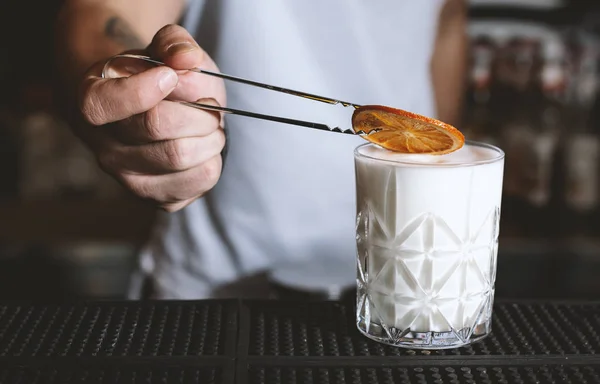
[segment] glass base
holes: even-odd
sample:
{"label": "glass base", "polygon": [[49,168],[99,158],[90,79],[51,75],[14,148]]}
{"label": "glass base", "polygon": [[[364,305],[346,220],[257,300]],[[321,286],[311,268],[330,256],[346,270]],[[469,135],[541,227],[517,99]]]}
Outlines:
{"label": "glass base", "polygon": [[472,332],[470,327],[455,331],[441,332],[416,332],[409,330],[402,330],[392,327],[383,327],[373,322],[367,323],[363,317],[358,317],[357,326],[360,332],[367,337],[378,342],[396,347],[412,349],[424,349],[429,350],[448,349],[452,349],[471,344],[481,340],[488,336],[491,332],[491,320],[486,321],[475,326]]}

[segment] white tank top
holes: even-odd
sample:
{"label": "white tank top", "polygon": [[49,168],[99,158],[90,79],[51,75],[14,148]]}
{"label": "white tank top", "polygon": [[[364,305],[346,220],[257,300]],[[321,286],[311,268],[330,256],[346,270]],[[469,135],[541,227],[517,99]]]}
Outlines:
{"label": "white tank top", "polygon": [[[354,229],[355,221],[354,148],[364,142],[362,138],[235,116],[226,116],[227,146],[222,176],[216,187],[206,196],[180,212],[161,215],[153,235],[141,255],[141,272],[153,276],[160,298],[196,299],[209,297],[216,287],[258,272],[267,272],[276,282],[302,289],[337,290],[355,284],[356,247]],[[221,0],[191,3],[185,25],[214,59],[222,72],[360,104],[383,104],[435,116],[430,77],[430,62],[440,7],[443,0],[313,0],[291,1],[257,0]],[[228,107],[318,122],[350,129],[351,108],[332,106],[227,81]],[[139,285],[133,284],[130,296],[137,297]]]}

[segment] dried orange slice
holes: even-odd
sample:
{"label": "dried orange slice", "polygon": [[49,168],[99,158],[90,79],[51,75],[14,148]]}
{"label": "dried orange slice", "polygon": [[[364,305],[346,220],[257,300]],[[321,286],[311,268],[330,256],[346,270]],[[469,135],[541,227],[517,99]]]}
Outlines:
{"label": "dried orange slice", "polygon": [[352,118],[352,125],[355,132],[363,131],[362,137],[367,140],[389,150],[404,153],[433,154],[438,155],[450,153],[459,149],[463,146],[465,140],[463,134],[454,127],[441,121],[406,111],[378,105],[367,105],[357,108],[354,112]]}

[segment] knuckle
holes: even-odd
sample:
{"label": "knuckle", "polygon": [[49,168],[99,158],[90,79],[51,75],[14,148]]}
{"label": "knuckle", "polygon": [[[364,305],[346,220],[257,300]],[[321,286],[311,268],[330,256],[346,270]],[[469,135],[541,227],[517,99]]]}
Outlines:
{"label": "knuckle", "polygon": [[98,154],[97,155],[97,162],[100,168],[104,171],[108,173],[114,173],[115,171],[115,157],[112,153],[108,152],[102,152]]}
{"label": "knuckle", "polygon": [[146,136],[150,141],[158,141],[162,139],[161,134],[160,122],[161,120],[158,106],[153,108],[152,108],[143,114],[143,129]]}
{"label": "knuckle", "polygon": [[170,203],[166,203],[168,204],[159,204],[159,208],[168,213],[174,213],[180,210],[186,206],[186,204],[180,203],[174,203],[176,204]]}
{"label": "knuckle", "polygon": [[216,132],[216,136],[215,140],[216,142],[216,146],[220,152],[221,151],[224,149],[224,148],[226,144],[226,136],[223,130],[222,129],[218,129],[218,131]]}
{"label": "knuckle", "polygon": [[99,99],[94,91],[90,88],[86,88],[83,92],[80,100],[79,109],[83,117],[87,123],[96,126],[104,124],[104,120],[102,116],[102,108],[100,104]]}
{"label": "knuckle", "polygon": [[209,189],[215,186],[219,179],[221,174],[222,166],[221,156],[219,155],[208,160],[202,164],[202,174],[203,178],[207,184],[208,188]]}
{"label": "knuckle", "polygon": [[130,191],[135,195],[143,199],[154,200],[155,197],[152,188],[139,177],[136,177],[132,175],[121,175],[121,182],[124,186],[124,187]]}
{"label": "knuckle", "polygon": [[188,168],[192,163],[192,159],[194,154],[192,149],[190,145],[188,144],[188,140],[183,139],[181,140],[172,140],[165,142],[166,147],[165,151],[166,161],[169,168],[175,170],[184,170]]}

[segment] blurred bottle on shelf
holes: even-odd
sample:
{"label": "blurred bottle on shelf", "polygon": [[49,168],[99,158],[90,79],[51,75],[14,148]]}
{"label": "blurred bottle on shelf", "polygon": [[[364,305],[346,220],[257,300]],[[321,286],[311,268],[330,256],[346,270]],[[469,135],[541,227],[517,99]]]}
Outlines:
{"label": "blurred bottle on shelf", "polygon": [[561,215],[563,218],[565,235],[578,237],[598,235],[597,224],[599,214],[600,178],[600,101],[598,91],[598,63],[599,57],[598,52],[599,46],[598,41],[580,31],[574,37],[570,35],[570,44],[571,52],[570,56],[571,80],[568,102],[568,120],[566,128],[567,135],[564,141],[564,150],[562,158],[562,168],[564,173],[563,208]]}
{"label": "blurred bottle on shelf", "polygon": [[493,116],[491,107],[492,99],[491,89],[492,79],[492,68],[495,55],[495,45],[492,39],[486,36],[478,36],[473,39],[471,46],[471,50],[472,54],[470,64],[470,73],[467,90],[467,95],[465,105],[465,122],[463,128],[464,134],[471,140],[479,141],[491,144],[495,144],[495,120]]}
{"label": "blurred bottle on shelf", "polygon": [[544,41],[542,52],[542,66],[537,80],[539,84],[534,97],[537,101],[535,111],[537,124],[532,149],[534,160],[532,165],[534,186],[527,196],[528,202],[533,205],[541,231],[539,235],[547,237],[557,237],[563,232],[560,226],[555,225],[560,215],[560,203],[559,199],[561,186],[556,184],[560,177],[557,160],[560,153],[560,144],[565,134],[567,111],[566,107],[567,77],[567,67],[566,48],[564,43],[556,34]]}
{"label": "blurred bottle on shelf", "polygon": [[511,40],[504,50],[503,59],[499,64],[497,72],[499,87],[498,108],[502,111],[498,116],[505,116],[501,128],[501,141],[507,155],[505,180],[505,201],[509,216],[519,236],[540,237],[556,236],[560,229],[551,223],[556,219],[557,212],[552,203],[555,190],[553,180],[559,143],[564,130],[566,79],[566,54],[564,44],[556,32],[548,28],[542,29],[538,26],[530,32],[525,27],[521,34]]}
{"label": "blurred bottle on shelf", "polygon": [[503,49],[496,71],[497,92],[496,107],[499,111],[498,116],[502,116],[500,135],[501,144],[506,153],[505,188],[505,211],[514,230],[521,236],[537,236],[543,234],[546,230],[543,219],[545,205],[549,199],[550,189],[545,177],[548,173],[548,158],[552,151],[554,138],[551,132],[547,132],[541,120],[541,114],[544,107],[544,99],[539,79],[544,63],[542,40],[534,37],[521,35],[511,39]]}
{"label": "blurred bottle on shelf", "polygon": [[[503,205],[503,234],[523,238],[597,237],[600,233],[600,72],[600,7],[594,6],[595,12],[581,11],[593,2],[582,2],[578,8],[563,1],[539,0],[526,1],[479,0],[470,2],[478,12],[470,12],[480,18],[471,19],[469,28],[472,44],[472,63],[466,110],[465,134],[475,139],[498,144],[506,153]],[[565,14],[566,7],[574,12]]]}

